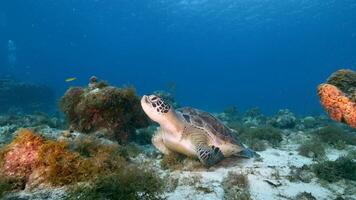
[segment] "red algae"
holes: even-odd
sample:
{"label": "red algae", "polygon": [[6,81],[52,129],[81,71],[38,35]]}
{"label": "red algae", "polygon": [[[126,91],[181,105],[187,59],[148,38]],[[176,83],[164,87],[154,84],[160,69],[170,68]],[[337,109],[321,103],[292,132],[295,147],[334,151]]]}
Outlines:
{"label": "red algae", "polygon": [[9,144],[2,154],[3,161],[2,164],[1,171],[4,175],[14,177],[22,177],[27,179],[35,168],[39,166],[39,151],[41,147],[44,143],[44,140],[40,137],[33,134],[30,130],[26,129],[21,129],[13,142]]}

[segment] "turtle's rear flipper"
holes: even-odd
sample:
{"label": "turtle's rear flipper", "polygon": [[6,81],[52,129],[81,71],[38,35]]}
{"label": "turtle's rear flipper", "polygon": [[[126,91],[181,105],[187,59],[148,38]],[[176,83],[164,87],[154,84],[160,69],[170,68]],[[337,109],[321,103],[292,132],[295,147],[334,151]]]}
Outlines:
{"label": "turtle's rear flipper", "polygon": [[211,166],[219,162],[224,159],[224,157],[221,151],[218,147],[212,146],[200,146],[197,151],[199,160],[206,166],[210,167]]}

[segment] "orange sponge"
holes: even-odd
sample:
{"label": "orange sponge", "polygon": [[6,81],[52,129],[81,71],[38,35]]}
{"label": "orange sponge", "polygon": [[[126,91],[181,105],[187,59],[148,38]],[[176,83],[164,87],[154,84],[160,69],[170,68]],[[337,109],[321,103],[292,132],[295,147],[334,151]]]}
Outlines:
{"label": "orange sponge", "polygon": [[318,93],[320,97],[320,101],[323,106],[326,110],[331,118],[336,121],[342,122],[347,124],[354,128],[356,128],[356,103],[349,98],[339,89],[335,86],[330,84],[321,84],[318,88]]}

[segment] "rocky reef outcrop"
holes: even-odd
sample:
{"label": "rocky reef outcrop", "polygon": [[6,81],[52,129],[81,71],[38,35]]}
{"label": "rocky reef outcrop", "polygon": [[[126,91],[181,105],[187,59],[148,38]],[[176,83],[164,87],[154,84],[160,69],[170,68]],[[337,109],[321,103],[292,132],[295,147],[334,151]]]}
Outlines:
{"label": "rocky reef outcrop", "polygon": [[272,126],[280,128],[294,128],[296,124],[296,118],[292,112],[287,109],[282,109],[278,111],[278,112],[269,122]]}
{"label": "rocky reef outcrop", "polygon": [[10,79],[0,79],[0,113],[15,112],[31,113],[35,111],[50,112],[55,106],[55,94],[53,89],[48,86],[30,83],[18,82],[14,80]]}
{"label": "rocky reef outcrop", "polygon": [[[306,199],[353,199],[355,192],[355,180],[356,130],[330,120],[326,120],[324,116],[302,117],[292,114],[267,116],[255,109],[243,115],[227,111],[217,116],[224,116],[229,127],[234,128],[244,144],[257,151],[260,157],[255,159],[229,158],[207,169],[197,160],[174,154],[163,156],[150,144],[150,138],[156,127],[152,126],[132,132],[136,143],[120,144],[94,134],[87,134],[52,126],[43,116],[20,116],[16,118],[4,116],[0,125],[0,135],[12,135],[0,147],[0,199],[8,200],[19,199],[52,200],[83,199],[141,199],[146,200],[207,199],[215,200],[226,199]],[[268,124],[271,120],[293,115],[296,119],[294,128],[281,128]],[[16,130],[23,124],[31,128]]]}
{"label": "rocky reef outcrop", "polygon": [[[154,199],[161,199],[160,196],[163,186],[161,179],[152,169],[144,166],[138,166],[129,160],[121,146],[108,140],[95,138],[84,134],[76,133],[70,136],[65,132],[55,140],[49,140],[41,136],[37,133],[29,129],[20,129],[17,133],[15,139],[10,143],[0,150],[0,199],[19,199],[26,198],[26,193],[32,193],[29,199],[36,199],[35,196],[39,196],[44,197],[38,199]],[[41,191],[37,195],[36,191]]]}
{"label": "rocky reef outcrop", "polygon": [[318,90],[318,94],[320,98],[320,102],[327,112],[332,119],[336,121],[345,123],[354,128],[356,128],[356,72],[349,70],[339,70],[330,76],[326,83],[319,85]]}
{"label": "rocky reef outcrop", "polygon": [[68,119],[71,129],[74,130],[85,133],[92,133],[99,132],[108,138],[115,139],[121,142],[126,142],[130,134],[135,131],[135,129],[147,127],[149,125],[149,121],[141,108],[139,98],[136,94],[135,89],[132,87],[117,88],[117,87],[110,86],[105,82],[97,82],[97,79],[92,77],[90,80],[89,86],[85,88],[79,87],[70,87],[60,101],[60,107]]}

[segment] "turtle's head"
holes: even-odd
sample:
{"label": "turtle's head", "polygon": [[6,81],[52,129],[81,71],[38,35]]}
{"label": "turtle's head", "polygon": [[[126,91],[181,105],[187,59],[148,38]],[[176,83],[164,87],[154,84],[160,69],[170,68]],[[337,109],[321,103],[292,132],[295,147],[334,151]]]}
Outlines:
{"label": "turtle's head", "polygon": [[174,110],[171,105],[158,96],[156,95],[144,95],[141,100],[141,105],[145,113],[154,121],[160,124],[164,124],[165,123],[173,116],[175,116],[175,114]]}

